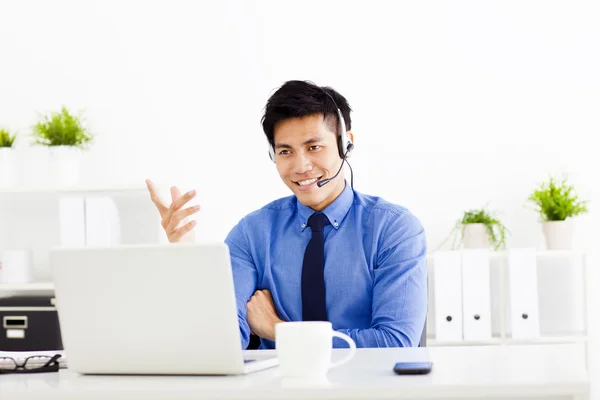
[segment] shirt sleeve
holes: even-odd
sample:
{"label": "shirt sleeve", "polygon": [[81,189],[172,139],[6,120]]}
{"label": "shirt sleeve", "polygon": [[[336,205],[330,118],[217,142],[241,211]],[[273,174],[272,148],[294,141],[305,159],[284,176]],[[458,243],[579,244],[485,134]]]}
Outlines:
{"label": "shirt sleeve", "polygon": [[230,232],[226,237],[225,242],[229,248],[232,267],[237,309],[240,331],[242,349],[246,349],[249,343],[250,333],[250,329],[246,317],[246,305],[250,298],[256,290],[257,276],[257,272],[250,250],[244,226],[244,220],[241,220]]}
{"label": "shirt sleeve", "polygon": [[[369,329],[339,329],[338,332],[345,333],[353,339],[358,347],[416,347],[419,343],[426,319],[427,309],[427,289],[428,281],[426,236],[420,221],[408,211],[401,214],[389,211],[387,217],[381,216],[386,223],[382,229],[373,274],[372,321]],[[343,340],[334,338],[334,347],[349,347]]]}

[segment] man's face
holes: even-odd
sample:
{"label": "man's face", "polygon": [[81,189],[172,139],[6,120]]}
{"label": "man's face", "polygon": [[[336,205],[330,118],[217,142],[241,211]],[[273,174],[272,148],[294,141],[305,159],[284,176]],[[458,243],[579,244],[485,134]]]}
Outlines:
{"label": "man's face", "polygon": [[322,187],[318,187],[316,182],[334,176],[342,162],[338,152],[336,132],[331,130],[330,124],[323,120],[322,113],[309,116],[287,119],[277,124],[274,133],[276,167],[281,178],[297,197],[301,203],[317,211],[321,211],[335,200],[343,190],[345,185],[343,169],[336,178]]}

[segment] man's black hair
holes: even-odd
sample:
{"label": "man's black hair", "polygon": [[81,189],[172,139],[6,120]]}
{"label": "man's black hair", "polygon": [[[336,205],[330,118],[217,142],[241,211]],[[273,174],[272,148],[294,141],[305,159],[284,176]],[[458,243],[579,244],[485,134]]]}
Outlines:
{"label": "man's black hair", "polygon": [[[343,96],[330,87],[320,87],[309,81],[290,80],[286,82],[269,98],[265,107],[265,112],[261,121],[264,132],[270,144],[274,147],[274,131],[276,124],[290,118],[303,117],[318,114],[322,114],[325,120],[331,123],[330,127],[339,137],[339,124],[336,106],[340,109],[344,118],[347,131],[351,130],[351,121],[350,112],[352,111],[348,102]],[[332,99],[324,92],[327,92],[335,101],[335,105]]]}

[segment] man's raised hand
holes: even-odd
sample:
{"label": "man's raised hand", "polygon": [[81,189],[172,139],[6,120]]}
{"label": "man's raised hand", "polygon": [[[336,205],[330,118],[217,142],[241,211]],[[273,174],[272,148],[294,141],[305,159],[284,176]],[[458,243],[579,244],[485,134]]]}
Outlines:
{"label": "man's raised hand", "polygon": [[192,190],[182,195],[177,187],[171,187],[171,196],[172,202],[168,204],[160,198],[158,191],[152,181],[147,178],[146,183],[151,199],[159,211],[161,218],[161,224],[168,238],[169,242],[173,243],[182,242],[194,242],[194,234],[193,229],[196,225],[196,221],[188,221],[187,218],[200,210],[200,206],[192,206],[185,208],[182,207],[196,196],[196,191]]}

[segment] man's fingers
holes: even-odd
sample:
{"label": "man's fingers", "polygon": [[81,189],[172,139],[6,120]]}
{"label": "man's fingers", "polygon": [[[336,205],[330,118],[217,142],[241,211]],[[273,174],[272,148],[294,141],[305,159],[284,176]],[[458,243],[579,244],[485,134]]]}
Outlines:
{"label": "man's fingers", "polygon": [[186,234],[192,230],[196,225],[196,221],[194,220],[195,221],[191,221],[175,231],[174,233],[169,236],[171,240],[179,240]]}
{"label": "man's fingers", "polygon": [[150,179],[146,179],[146,183],[147,187],[152,199],[159,199],[158,190]]}
{"label": "man's fingers", "polygon": [[160,214],[162,218],[168,209],[168,205],[163,201],[162,200],[158,194],[158,191],[152,181],[148,179],[146,179],[146,183],[152,202],[155,204],[158,209]]}
{"label": "man's fingers", "polygon": [[257,290],[255,293],[255,295],[268,297],[269,299],[271,296],[270,291],[268,289],[264,289],[262,290]]}
{"label": "man's fingers", "polygon": [[185,193],[182,197],[180,194],[180,197],[173,202],[171,206],[174,207],[174,210],[178,210],[180,208],[193,198],[194,198],[196,194],[196,190],[192,190]]}
{"label": "man's fingers", "polygon": [[196,191],[195,190],[191,190],[178,198],[178,199],[172,202],[164,218],[166,221],[170,221],[171,218],[173,213],[178,210],[189,201],[196,195]]}
{"label": "man's fingers", "polygon": [[257,296],[259,292],[260,291],[256,291],[250,298],[248,302],[247,301],[247,306],[253,305],[258,301]]}
{"label": "man's fingers", "polygon": [[184,210],[179,210],[173,213],[170,220],[169,219],[168,224],[165,228],[168,234],[169,233],[177,229],[182,220],[183,220],[189,216],[194,214],[200,210],[200,205],[195,205],[197,206],[193,206],[183,209]]}
{"label": "man's fingers", "polygon": [[256,302],[261,300],[259,299],[267,298],[265,299],[271,300],[272,298],[269,290],[265,289],[266,290],[257,290],[251,297],[249,301],[250,302]]}
{"label": "man's fingers", "polygon": [[177,187],[173,186],[170,190],[171,192],[171,196],[172,202],[174,202],[182,196],[180,191]]}
{"label": "man's fingers", "polygon": [[178,220],[182,220],[196,213],[202,208],[198,205],[194,205],[196,206],[191,206],[187,208],[174,212],[172,218],[174,218]]}

